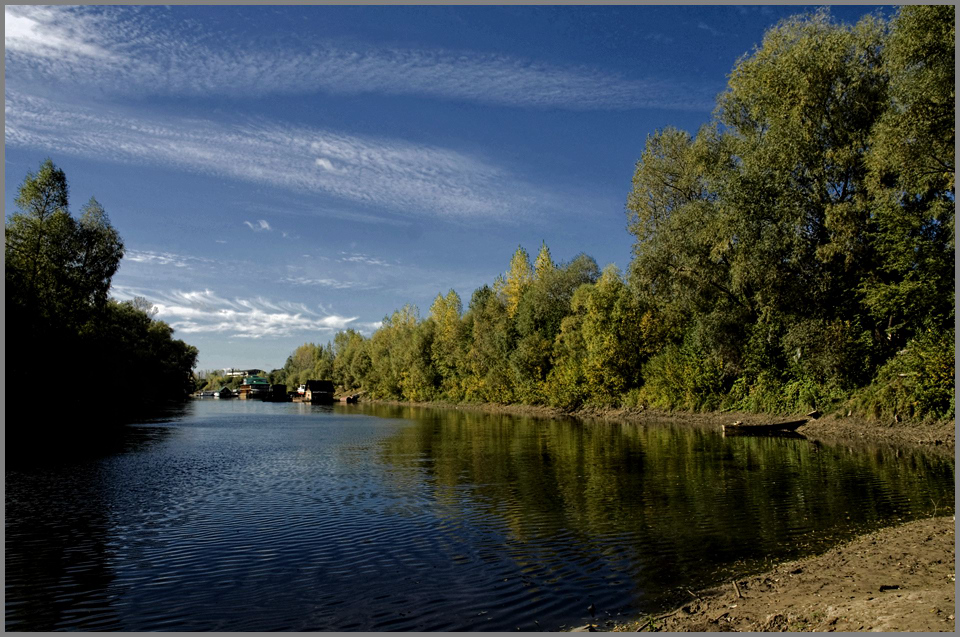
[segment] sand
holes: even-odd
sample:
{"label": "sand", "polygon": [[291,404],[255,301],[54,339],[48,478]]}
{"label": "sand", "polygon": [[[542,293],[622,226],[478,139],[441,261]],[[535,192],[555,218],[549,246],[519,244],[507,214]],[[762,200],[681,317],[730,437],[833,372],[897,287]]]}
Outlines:
{"label": "sand", "polygon": [[613,631],[708,631],[791,631],[951,631],[955,631],[955,517],[949,516],[922,519],[864,535],[835,547],[820,555],[781,564],[770,571],[713,588],[690,593],[690,602],[661,615],[644,617],[613,627]]}

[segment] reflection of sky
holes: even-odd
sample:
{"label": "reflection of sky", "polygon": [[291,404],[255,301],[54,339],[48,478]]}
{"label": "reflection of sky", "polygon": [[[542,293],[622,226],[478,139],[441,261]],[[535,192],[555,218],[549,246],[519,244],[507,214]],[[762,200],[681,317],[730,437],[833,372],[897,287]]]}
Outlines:
{"label": "reflection of sky", "polygon": [[[68,174],[74,211],[95,194],[125,241],[127,254],[114,281],[115,297],[146,296],[184,340],[200,348],[199,368],[278,368],[293,349],[305,341],[324,342],[344,326],[370,333],[384,316],[410,301],[426,312],[436,294],[456,289],[466,304],[473,290],[503,272],[518,243],[534,252],[543,240],[561,262],[582,252],[625,269],[631,250],[622,207],[646,136],[669,124],[692,131],[705,122],[737,58],[755,46],[769,26],[808,7],[252,7],[6,7],[5,11],[6,202],[8,211],[24,175],[48,156]],[[833,7],[837,18],[852,22],[870,7]]]}

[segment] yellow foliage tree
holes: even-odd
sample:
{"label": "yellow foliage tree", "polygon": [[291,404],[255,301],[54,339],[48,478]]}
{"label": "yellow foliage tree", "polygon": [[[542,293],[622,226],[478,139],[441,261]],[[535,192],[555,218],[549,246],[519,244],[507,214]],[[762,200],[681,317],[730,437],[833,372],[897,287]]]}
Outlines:
{"label": "yellow foliage tree", "polygon": [[516,311],[523,293],[534,280],[534,271],[530,263],[529,255],[521,245],[511,258],[510,265],[502,284],[502,293],[509,317],[513,317]]}

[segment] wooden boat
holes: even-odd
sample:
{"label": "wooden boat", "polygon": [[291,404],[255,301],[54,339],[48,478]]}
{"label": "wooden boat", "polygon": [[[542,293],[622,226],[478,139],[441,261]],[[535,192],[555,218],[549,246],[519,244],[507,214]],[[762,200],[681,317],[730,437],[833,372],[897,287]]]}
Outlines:
{"label": "wooden boat", "polygon": [[724,433],[748,434],[767,434],[774,433],[793,432],[801,426],[807,423],[808,418],[780,423],[749,425],[744,424],[740,421],[727,425],[722,425],[722,429]]}

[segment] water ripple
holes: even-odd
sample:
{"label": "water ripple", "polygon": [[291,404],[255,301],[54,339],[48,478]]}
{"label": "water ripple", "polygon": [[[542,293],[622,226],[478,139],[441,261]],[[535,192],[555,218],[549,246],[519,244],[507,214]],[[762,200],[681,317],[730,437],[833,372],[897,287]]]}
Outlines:
{"label": "water ripple", "polygon": [[923,457],[813,447],[801,439],[728,439],[700,430],[540,421],[454,412],[370,410],[204,401],[177,418],[131,430],[136,444],[119,445],[120,451],[69,463],[6,470],[6,629],[11,630],[343,630],[551,630],[659,606],[684,587],[698,586],[735,568],[749,569],[768,557],[790,558],[871,527],[953,506],[953,463]]}

